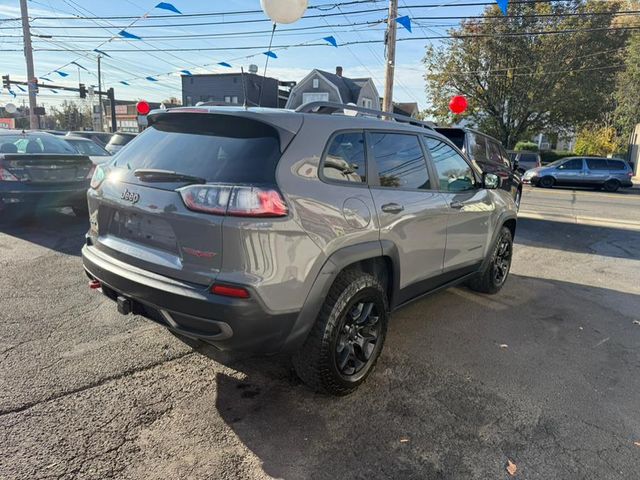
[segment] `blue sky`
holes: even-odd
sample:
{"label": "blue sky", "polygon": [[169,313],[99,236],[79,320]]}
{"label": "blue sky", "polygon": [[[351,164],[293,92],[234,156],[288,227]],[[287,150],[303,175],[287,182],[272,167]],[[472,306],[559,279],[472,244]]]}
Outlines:
{"label": "blue sky", "polygon": [[[262,12],[236,16],[229,12],[260,9],[259,0],[174,0],[170,2],[183,13],[224,12],[225,16],[157,19],[66,20],[62,19],[37,19],[37,17],[66,17],[74,15],[121,16],[163,15],[171,12],[153,8],[159,0],[113,0],[109,1],[59,0],[29,0],[33,34],[54,36],[48,39],[34,39],[34,48],[53,48],[66,50],[62,52],[35,51],[36,76],[46,76],[58,84],[77,86],[80,80],[87,85],[97,83],[96,46],[105,51],[122,50],[127,52],[112,52],[103,62],[103,81],[107,87],[113,86],[119,99],[160,101],[172,96],[181,97],[179,71],[185,69],[195,73],[210,73],[236,71],[253,63],[259,64],[261,73],[266,58],[262,53],[268,44],[270,23],[250,21],[267,19]],[[322,43],[322,37],[333,35],[341,46],[312,46],[275,50],[279,58],[270,60],[268,75],[284,80],[300,81],[313,67],[333,71],[336,65],[344,66],[345,76],[373,78],[381,93],[384,80],[384,47],[383,43],[343,46],[348,41],[379,40],[384,38],[384,24],[344,27],[348,23],[376,22],[386,18],[386,12],[374,10],[387,8],[387,0],[373,3],[335,7],[333,0],[310,0],[310,6],[332,5],[321,9],[308,9],[306,15],[333,14],[324,18],[304,18],[295,24],[279,27],[273,45],[289,45],[305,43]],[[429,40],[399,41],[397,53],[396,84],[393,97],[397,101],[417,101],[423,109],[426,105],[421,59]],[[19,16],[19,0],[0,0],[0,72],[22,80],[26,79],[26,69],[23,56],[20,23],[1,20]],[[455,5],[469,0],[400,0],[400,14],[414,17],[463,16],[481,13],[482,6],[464,7]],[[441,35],[459,20],[427,19],[413,21],[413,33],[399,28],[399,38]],[[55,94],[43,89],[39,101],[47,105],[55,104],[68,97],[62,93]],[[127,30],[144,40],[111,39],[123,27],[133,23]],[[215,51],[167,52],[172,48],[221,48]],[[174,37],[189,34],[216,35],[197,39],[179,39]],[[0,105],[13,100],[5,89],[0,96]],[[289,28],[316,26],[308,31],[284,31]],[[233,69],[218,66],[217,62],[229,62]],[[56,68],[69,75],[64,78],[53,72]],[[87,70],[74,65],[62,67],[74,60]],[[217,25],[191,25],[217,21]],[[147,75],[156,78],[156,83],[146,80]],[[232,50],[244,46],[254,48],[246,50]],[[127,81],[131,86],[121,85],[120,81]],[[170,38],[148,38],[154,36],[165,36]],[[87,35],[95,38],[76,38]],[[144,53],[139,49],[152,49]]]}

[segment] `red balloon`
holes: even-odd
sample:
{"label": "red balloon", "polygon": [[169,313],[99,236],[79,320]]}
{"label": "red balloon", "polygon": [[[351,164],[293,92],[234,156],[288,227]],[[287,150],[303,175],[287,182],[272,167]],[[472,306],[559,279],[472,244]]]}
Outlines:
{"label": "red balloon", "polygon": [[144,116],[150,113],[151,109],[149,103],[143,100],[137,103],[136,106],[137,113],[142,116]]}
{"label": "red balloon", "polygon": [[449,105],[450,110],[455,114],[461,114],[466,110],[468,106],[468,102],[464,96],[456,95],[451,98]]}

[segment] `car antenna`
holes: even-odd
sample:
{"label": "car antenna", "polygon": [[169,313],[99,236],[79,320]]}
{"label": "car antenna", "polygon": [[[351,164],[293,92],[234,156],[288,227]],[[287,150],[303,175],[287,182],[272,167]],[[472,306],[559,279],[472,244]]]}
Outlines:
{"label": "car antenna", "polygon": [[241,76],[243,92],[244,101],[243,102],[243,106],[245,110],[248,110],[248,105],[247,92],[245,78],[244,69],[241,65]]}

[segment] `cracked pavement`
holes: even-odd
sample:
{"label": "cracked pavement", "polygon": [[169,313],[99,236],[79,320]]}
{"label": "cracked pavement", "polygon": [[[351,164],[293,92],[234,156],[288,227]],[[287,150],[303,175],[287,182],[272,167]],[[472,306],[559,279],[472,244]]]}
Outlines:
{"label": "cracked pavement", "polygon": [[512,277],[498,296],[481,296],[461,287],[437,293],[394,314],[383,354],[367,384],[348,398],[331,398],[311,393],[296,378],[286,357],[225,359],[209,348],[191,348],[159,326],[140,317],[118,315],[113,303],[88,288],[79,256],[87,221],[67,212],[47,212],[29,224],[0,225],[0,444],[0,479],[126,479],[367,478],[464,479],[509,478],[504,468],[508,458],[518,465],[518,479],[636,479],[640,470],[640,417],[638,410],[640,351],[640,291],[640,232],[525,219],[518,226]]}

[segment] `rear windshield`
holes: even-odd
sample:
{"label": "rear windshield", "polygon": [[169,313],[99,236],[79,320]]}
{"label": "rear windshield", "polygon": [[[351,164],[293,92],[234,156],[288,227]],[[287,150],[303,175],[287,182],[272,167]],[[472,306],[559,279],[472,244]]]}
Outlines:
{"label": "rear windshield", "polygon": [[76,150],[68,143],[61,138],[47,134],[19,134],[15,135],[4,135],[0,136],[0,154],[10,154],[14,153],[27,154],[77,154]]}
{"label": "rear windshield", "polygon": [[263,123],[253,120],[223,115],[178,113],[167,115],[159,119],[136,138],[116,156],[113,166],[134,171],[138,169],[154,169],[175,171],[180,173],[204,178],[209,182],[236,183],[275,183],[275,169],[280,156],[279,136],[275,129]]}
{"label": "rear windshield", "polygon": [[109,145],[116,145],[121,146],[126,144],[132,140],[136,136],[130,135],[114,134],[109,141]]}
{"label": "rear windshield", "polygon": [[520,157],[520,162],[523,163],[536,163],[538,160],[538,156],[535,154],[521,154]]}
{"label": "rear windshield", "polygon": [[79,153],[86,155],[95,156],[109,156],[110,154],[100,146],[93,141],[87,140],[67,139],[66,141],[71,144],[77,149]]}
{"label": "rear windshield", "polygon": [[464,142],[465,134],[464,130],[453,128],[436,128],[436,131],[441,134],[448,138],[452,143],[461,150],[464,151]]}

